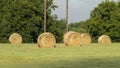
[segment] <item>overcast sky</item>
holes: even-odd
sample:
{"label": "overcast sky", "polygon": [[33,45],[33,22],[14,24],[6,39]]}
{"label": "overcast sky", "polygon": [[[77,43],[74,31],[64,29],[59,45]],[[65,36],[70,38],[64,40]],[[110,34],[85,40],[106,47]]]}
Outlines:
{"label": "overcast sky", "polygon": [[[105,0],[68,0],[69,2],[69,23],[72,22],[76,22],[83,21],[89,18],[90,16],[91,9],[92,11],[94,8],[95,7],[100,3]],[[67,17],[65,16],[66,14],[66,0],[55,0],[55,4],[59,7],[54,11],[51,13],[56,14],[57,14],[58,18],[59,19]],[[119,0],[115,0],[113,1],[117,1]]]}

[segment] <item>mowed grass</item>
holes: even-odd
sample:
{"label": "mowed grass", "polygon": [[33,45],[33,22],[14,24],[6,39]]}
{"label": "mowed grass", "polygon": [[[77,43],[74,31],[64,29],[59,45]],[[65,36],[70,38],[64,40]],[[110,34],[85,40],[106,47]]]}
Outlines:
{"label": "mowed grass", "polygon": [[20,44],[16,45],[8,44],[0,44],[0,68],[120,68],[120,43],[114,43],[110,44],[94,44],[78,46],[67,46],[69,47],[62,45],[64,44],[56,44],[57,47],[55,48],[39,48],[38,49],[37,44]]}

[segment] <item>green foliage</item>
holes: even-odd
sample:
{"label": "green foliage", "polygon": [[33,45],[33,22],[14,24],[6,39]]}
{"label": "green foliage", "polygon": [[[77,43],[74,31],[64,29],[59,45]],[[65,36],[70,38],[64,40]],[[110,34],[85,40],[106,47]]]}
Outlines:
{"label": "green foliage", "polygon": [[86,21],[80,21],[82,22],[70,23],[69,26],[69,30],[71,31],[75,31],[81,33],[88,33],[87,28],[86,22],[87,23]]}
{"label": "green foliage", "polygon": [[72,30],[77,31],[81,33],[89,33],[92,37],[93,42],[97,42],[98,37],[104,34],[109,35],[111,38],[113,42],[120,42],[120,1],[116,2],[108,0],[106,0],[101,3],[95,8],[93,8],[95,9],[91,11],[90,18],[88,20],[76,23],[72,23],[69,25],[69,29]]}
{"label": "green foliage", "polygon": [[46,23],[48,23],[47,27],[48,25],[47,30],[47,32],[50,32],[54,34],[57,40],[55,41],[60,42],[62,42],[63,38],[63,34],[65,33],[65,20],[63,19],[59,20],[55,20],[57,21],[49,20],[50,21]]}
{"label": "green foliage", "polygon": [[109,35],[111,38],[113,42],[118,42],[120,41],[119,37],[120,39],[120,33],[119,35],[120,31],[120,11],[119,2],[116,2],[107,0],[105,1],[104,1],[97,6],[91,13],[90,19],[88,21],[88,25],[89,31],[91,35],[93,38],[94,42],[96,42],[98,37],[103,34]]}
{"label": "green foliage", "polygon": [[[44,6],[43,3],[44,5],[44,0],[0,0],[0,42],[8,42],[8,39],[11,34],[15,32],[16,32],[22,35],[23,39],[23,42],[27,43],[28,42],[36,42],[37,40],[38,35],[42,33],[43,31],[43,23],[44,9],[43,11]],[[51,10],[56,10],[54,9],[58,7],[54,5],[54,6],[51,7],[47,12],[47,30],[48,32],[52,32],[53,34],[60,33],[59,38],[61,35],[61,31],[60,31],[56,31],[62,28],[58,26],[59,25],[57,24],[62,24],[62,25],[65,23],[60,23],[64,21],[60,21],[56,20],[56,16],[51,15]],[[47,9],[52,3],[53,5],[53,0],[49,0],[47,3]],[[58,28],[53,27],[56,26],[57,26],[59,27]],[[59,39],[58,36],[57,39]],[[53,30],[57,30],[55,31]]]}

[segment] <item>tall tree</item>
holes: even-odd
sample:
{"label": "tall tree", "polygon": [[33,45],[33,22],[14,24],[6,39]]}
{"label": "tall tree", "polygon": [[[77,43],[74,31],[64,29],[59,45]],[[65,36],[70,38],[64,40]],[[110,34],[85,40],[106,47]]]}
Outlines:
{"label": "tall tree", "polygon": [[96,42],[98,37],[103,34],[109,35],[112,39],[113,42],[118,42],[120,41],[119,37],[120,39],[120,33],[119,35],[120,31],[120,11],[119,2],[116,2],[107,0],[105,1],[104,1],[97,6],[91,13],[90,19],[86,22],[88,22],[88,28],[90,29],[88,29],[94,41]]}
{"label": "tall tree", "polygon": [[[23,42],[36,42],[37,40],[38,35],[42,33],[43,31],[43,27],[44,11],[44,0],[0,0],[0,42],[8,42],[9,35],[10,36],[12,33],[16,32],[22,35],[23,39]],[[54,5],[51,7],[49,8],[49,7],[52,3],[53,5],[53,0],[46,0],[48,1],[47,4],[47,9],[48,7],[47,14],[47,31],[52,32],[48,30],[52,30],[51,25],[52,27],[55,23],[57,27],[57,22],[58,23],[61,21],[56,20],[56,16],[52,15],[51,16],[51,11],[54,10],[56,10],[54,9],[58,7]],[[53,33],[55,32],[53,31],[52,31]],[[57,31],[58,33],[60,32],[58,31]],[[59,28],[55,28],[57,29]]]}

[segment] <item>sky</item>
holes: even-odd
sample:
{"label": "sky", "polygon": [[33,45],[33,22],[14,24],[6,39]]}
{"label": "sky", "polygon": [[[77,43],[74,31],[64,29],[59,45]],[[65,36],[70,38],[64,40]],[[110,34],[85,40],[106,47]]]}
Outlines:
{"label": "sky", "polygon": [[[69,7],[69,15],[68,13],[69,18],[68,19],[69,23],[78,22],[86,20],[90,17],[90,13],[97,5],[103,1],[105,0],[68,0],[69,2],[68,1]],[[66,0],[54,0],[54,4],[58,6],[58,8],[54,11],[52,11],[52,14],[57,14],[59,20],[60,19],[64,19],[66,16]],[[117,1],[119,0],[115,0],[113,1]]]}

